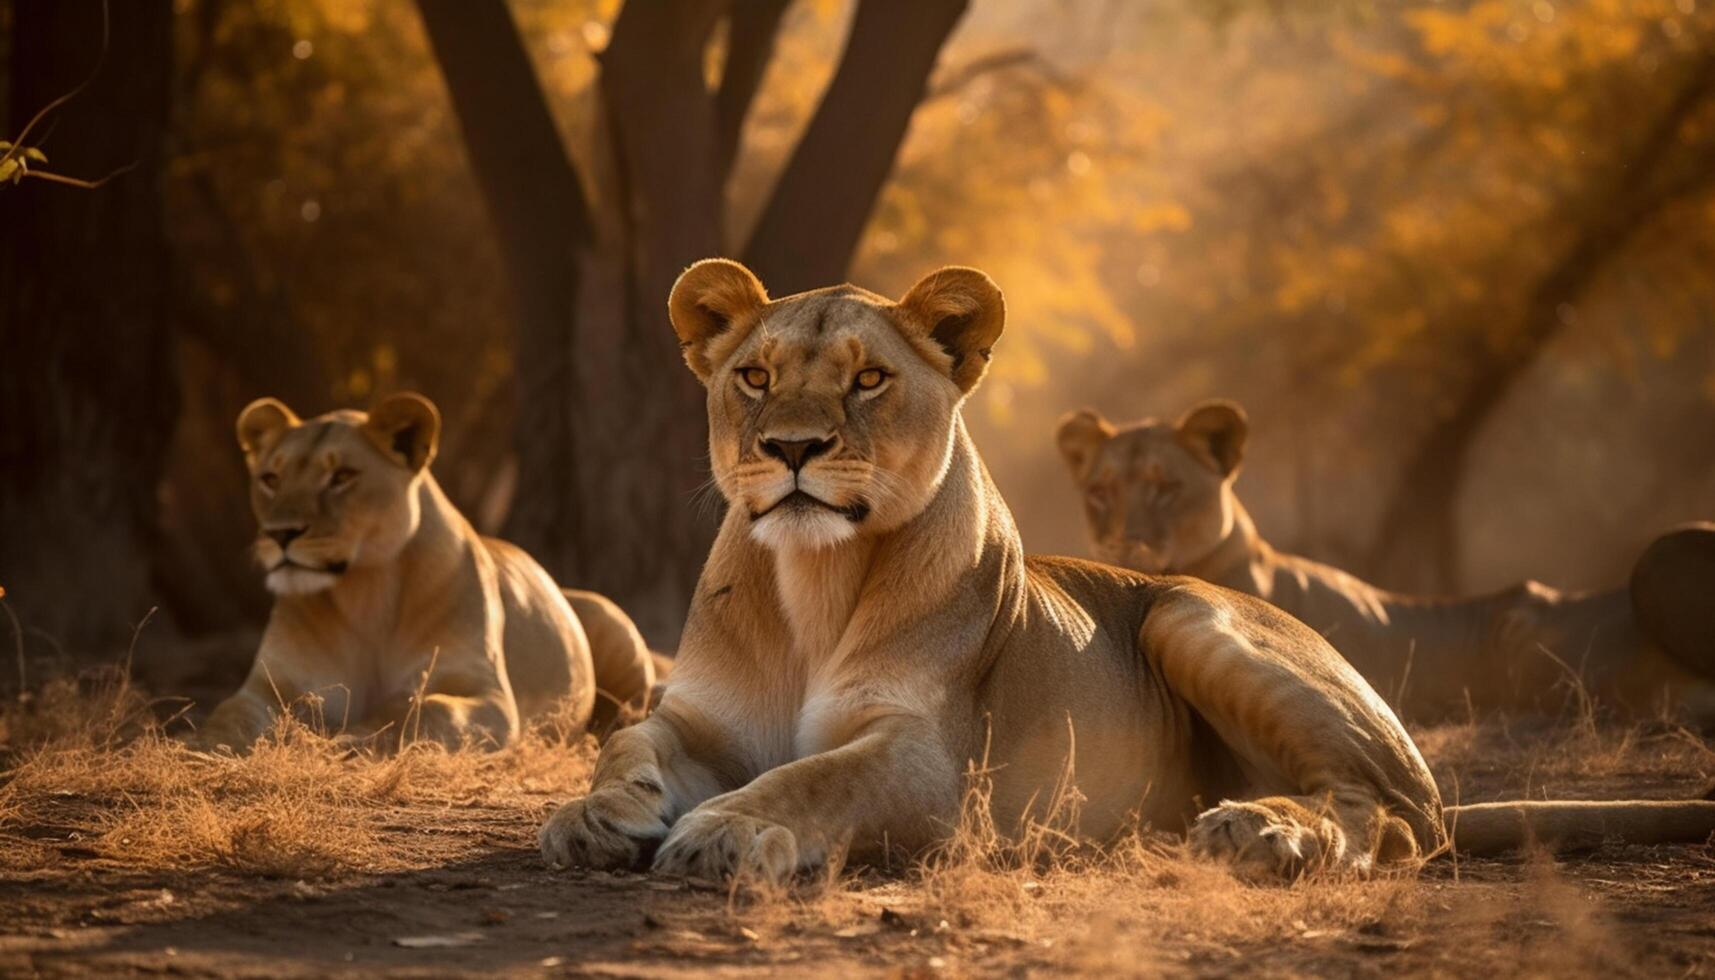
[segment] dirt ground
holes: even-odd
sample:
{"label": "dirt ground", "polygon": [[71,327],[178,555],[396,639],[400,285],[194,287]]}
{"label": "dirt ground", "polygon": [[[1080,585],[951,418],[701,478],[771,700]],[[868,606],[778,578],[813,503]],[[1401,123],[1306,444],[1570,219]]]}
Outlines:
{"label": "dirt ground", "polygon": [[[1246,886],[1157,837],[1128,838],[1103,853],[1040,854],[1022,865],[979,841],[927,867],[848,873],[763,897],[704,882],[625,874],[547,872],[538,861],[533,837],[543,811],[587,782],[593,746],[542,734],[498,755],[411,750],[389,758],[357,757],[300,730],[241,760],[194,756],[152,734],[137,738],[130,692],[90,710],[88,692],[65,696],[102,722],[58,723],[50,696],[0,727],[0,975],[440,976],[481,973],[554,976],[806,975],[965,976],[1060,974],[1240,976],[1431,974],[1715,976],[1715,848],[1617,846],[1571,856],[1431,863],[1414,877]],[[1701,795],[1715,775],[1715,745],[1682,732],[1488,724],[1416,732],[1450,799]]]}

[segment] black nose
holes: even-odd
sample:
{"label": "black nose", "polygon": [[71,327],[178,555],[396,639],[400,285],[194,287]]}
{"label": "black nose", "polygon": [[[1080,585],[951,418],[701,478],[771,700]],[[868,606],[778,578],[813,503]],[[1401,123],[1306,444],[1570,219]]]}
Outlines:
{"label": "black nose", "polygon": [[831,450],[836,443],[831,439],[786,440],[765,439],[761,444],[765,453],[783,461],[793,472],[797,472],[812,459]]}
{"label": "black nose", "polygon": [[292,527],[290,528],[276,528],[266,530],[266,534],[275,541],[283,550],[295,539],[302,535],[305,531],[305,527]]}

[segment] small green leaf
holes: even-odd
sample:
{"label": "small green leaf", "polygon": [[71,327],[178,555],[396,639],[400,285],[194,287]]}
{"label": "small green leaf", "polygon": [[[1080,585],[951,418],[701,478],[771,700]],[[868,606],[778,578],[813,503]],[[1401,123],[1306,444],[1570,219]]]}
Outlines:
{"label": "small green leaf", "polygon": [[0,140],[0,155],[10,150],[13,144],[9,141]]}
{"label": "small green leaf", "polygon": [[23,156],[28,160],[32,160],[44,163],[48,161],[45,153],[34,147],[28,147],[23,152]]}
{"label": "small green leaf", "polygon": [[4,181],[10,179],[14,179],[14,174],[21,176],[22,170],[22,162],[16,158],[4,160],[0,165],[0,181]]}

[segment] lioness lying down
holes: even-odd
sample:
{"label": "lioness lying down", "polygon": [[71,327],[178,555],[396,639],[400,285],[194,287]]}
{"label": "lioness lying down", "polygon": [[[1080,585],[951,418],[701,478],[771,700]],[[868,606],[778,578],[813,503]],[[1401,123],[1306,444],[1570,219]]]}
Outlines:
{"label": "lioness lying down", "polygon": [[566,698],[575,724],[611,720],[620,706],[640,706],[654,682],[654,663],[635,626],[615,604],[591,592],[561,591],[532,557],[509,543],[479,536],[445,496],[427,467],[436,453],[440,419],[429,400],[409,392],[384,399],[372,412],[336,411],[305,422],[273,398],[255,401],[238,417],[238,437],[252,478],[251,501],[260,528],[254,551],[276,600],[251,673],[238,692],[219,705],[190,741],[201,746],[245,747],[270,726],[277,711],[314,694],[326,724],[358,738],[388,729],[458,747],[468,741],[497,747],[518,734],[521,721]]}
{"label": "lioness lying down", "polygon": [[[1564,702],[1571,674],[1603,705],[1635,718],[1655,718],[1666,712],[1694,725],[1715,725],[1715,652],[1708,631],[1681,639],[1673,650],[1651,641],[1634,616],[1633,589],[1569,594],[1532,581],[1493,594],[1463,599],[1428,598],[1387,592],[1331,566],[1277,551],[1262,538],[1234,490],[1246,443],[1249,421],[1233,402],[1213,401],[1196,406],[1176,423],[1147,419],[1117,428],[1091,409],[1067,415],[1059,429],[1057,442],[1079,490],[1094,553],[1102,561],[1143,572],[1188,574],[1265,599],[1325,635],[1336,649],[1411,720],[1428,720],[1503,709],[1530,710]],[[1658,546],[1638,572],[1648,610],[1676,625],[1708,620],[1715,575],[1703,574],[1701,594],[1672,595],[1672,582],[1696,571]],[[1715,534],[1688,530],[1675,537],[1690,554],[1715,563]]]}
{"label": "lioness lying down", "polygon": [[554,812],[539,834],[550,866],[622,867],[651,860],[658,871],[710,876],[743,871],[774,880],[846,853],[862,861],[893,847],[915,852],[956,825],[967,765],[988,765],[993,815],[1003,829],[1042,813],[1069,766],[1083,795],[1079,831],[1101,839],[1125,829],[1135,814],[1158,827],[1188,828],[1193,847],[1261,875],[1406,861],[1443,845],[1453,816],[1461,845],[1488,851],[1519,843],[1529,823],[1546,835],[1623,830],[1645,839],[1688,838],[1715,830],[1715,803],[1494,805],[1443,809],[1432,775],[1390,708],[1320,636],[1265,602],[1190,578],[1157,578],[1080,560],[1029,557],[961,419],[960,405],[982,376],[1005,319],[1001,292],[978,270],[948,267],[923,279],[898,303],[846,285],[771,301],[750,271],[728,260],[694,264],[674,286],[668,307],[690,367],[706,386],[713,475],[730,505],[696,591],[673,675],[653,716],[614,735],[601,752],[588,794]]}

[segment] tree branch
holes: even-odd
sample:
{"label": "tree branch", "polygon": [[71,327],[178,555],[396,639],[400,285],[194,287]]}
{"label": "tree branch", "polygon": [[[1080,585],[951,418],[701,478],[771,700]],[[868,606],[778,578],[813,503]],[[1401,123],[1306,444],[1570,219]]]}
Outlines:
{"label": "tree branch", "polygon": [[780,21],[791,0],[738,0],[728,15],[728,40],[726,62],[716,100],[716,171],[724,176],[730,173],[735,159],[744,122],[772,55]]}
{"label": "tree branch", "polygon": [[982,77],[1019,67],[1030,68],[1043,77],[1050,87],[1065,90],[1073,87],[1073,80],[1062,72],[1036,49],[1024,47],[1002,49],[980,56],[947,71],[931,85],[924,101],[936,100],[957,95]]}
{"label": "tree branch", "polygon": [[861,0],[841,63],[804,135],[787,164],[743,254],[773,292],[784,295],[843,279],[880,191],[888,178],[916,107],[920,103],[942,47],[967,8],[966,0],[924,0],[914,4],[893,0]]}

